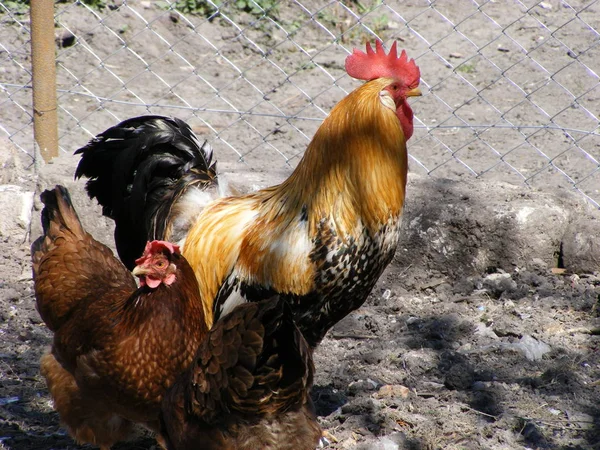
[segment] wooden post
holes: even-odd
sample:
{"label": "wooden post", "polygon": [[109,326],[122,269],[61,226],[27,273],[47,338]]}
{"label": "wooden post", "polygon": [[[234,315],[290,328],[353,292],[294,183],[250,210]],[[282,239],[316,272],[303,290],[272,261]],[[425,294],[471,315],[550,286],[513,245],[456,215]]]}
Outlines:
{"label": "wooden post", "polygon": [[31,45],[32,55],[34,138],[46,163],[58,155],[58,131],[56,85],[55,48],[54,27],[54,0],[31,0],[30,14],[31,18]]}

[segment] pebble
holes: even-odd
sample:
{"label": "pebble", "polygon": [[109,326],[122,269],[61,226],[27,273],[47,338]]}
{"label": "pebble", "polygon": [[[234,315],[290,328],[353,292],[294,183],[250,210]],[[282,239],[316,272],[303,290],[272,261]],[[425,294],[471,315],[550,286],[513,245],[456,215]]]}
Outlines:
{"label": "pebble", "polygon": [[410,390],[408,387],[401,385],[383,385],[373,396],[378,399],[391,398],[406,398],[409,396]]}
{"label": "pebble", "polygon": [[55,40],[60,48],[65,48],[70,47],[76,43],[76,36],[70,31],[65,29],[61,29],[56,32]]}

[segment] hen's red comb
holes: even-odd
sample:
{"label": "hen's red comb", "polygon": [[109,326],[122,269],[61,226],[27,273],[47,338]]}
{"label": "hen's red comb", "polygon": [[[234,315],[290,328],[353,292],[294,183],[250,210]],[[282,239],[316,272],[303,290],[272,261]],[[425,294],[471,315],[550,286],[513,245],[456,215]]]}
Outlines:
{"label": "hen's red comb", "polygon": [[398,58],[397,54],[397,43],[394,42],[388,54],[386,54],[381,41],[376,40],[376,51],[374,51],[369,43],[366,44],[367,54],[355,48],[352,54],[347,57],[345,63],[345,67],[348,74],[354,78],[368,81],[379,78],[389,78],[402,79],[409,89],[418,87],[420,76],[420,71],[413,59],[409,60],[404,49]]}
{"label": "hen's red comb", "polygon": [[165,241],[154,240],[147,242],[143,255],[134,262],[138,265],[145,261],[147,257],[151,254],[158,253],[164,249],[168,250],[172,254],[180,254],[180,248],[178,245]]}

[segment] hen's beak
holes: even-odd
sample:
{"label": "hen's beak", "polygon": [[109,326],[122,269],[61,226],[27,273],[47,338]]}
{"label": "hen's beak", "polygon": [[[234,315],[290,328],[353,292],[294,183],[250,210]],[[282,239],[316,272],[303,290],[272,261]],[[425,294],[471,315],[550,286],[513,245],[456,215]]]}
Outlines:
{"label": "hen's beak", "polygon": [[147,275],[150,272],[145,267],[137,265],[134,269],[133,268],[132,274],[137,277],[139,277]]}
{"label": "hen's beak", "polygon": [[419,88],[415,88],[410,90],[405,94],[407,96],[405,97],[420,96],[423,94]]}

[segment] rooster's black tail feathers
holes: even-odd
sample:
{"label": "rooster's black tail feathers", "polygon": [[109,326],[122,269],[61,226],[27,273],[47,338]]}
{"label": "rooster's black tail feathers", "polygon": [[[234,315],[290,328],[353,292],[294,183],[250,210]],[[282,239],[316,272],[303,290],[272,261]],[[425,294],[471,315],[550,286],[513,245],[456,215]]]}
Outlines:
{"label": "rooster's black tail feathers", "polygon": [[86,187],[89,197],[97,199],[103,209],[103,214],[115,220],[115,242],[120,258],[130,270],[135,266],[134,262],[142,253],[147,240],[165,239],[171,225],[169,218],[172,207],[189,186],[195,185],[201,188],[216,184],[216,164],[212,159],[212,149],[206,141],[202,145],[189,126],[179,119],[157,116],[141,116],[124,121],[100,134],[76,152],[81,158],[75,174],[76,178],[89,177]]}

